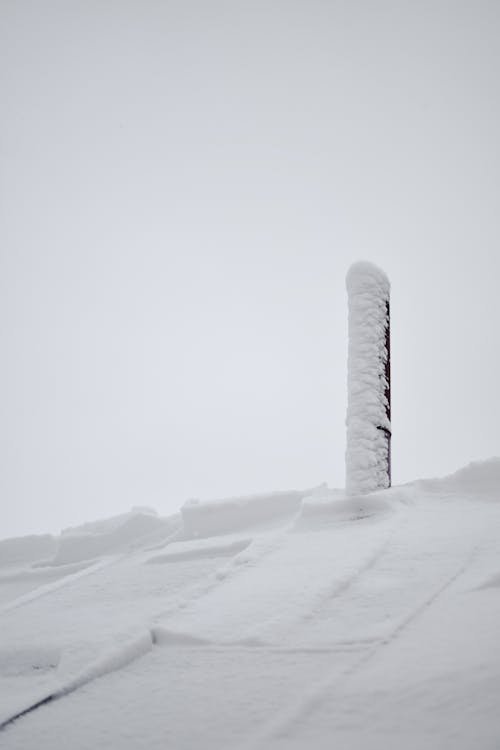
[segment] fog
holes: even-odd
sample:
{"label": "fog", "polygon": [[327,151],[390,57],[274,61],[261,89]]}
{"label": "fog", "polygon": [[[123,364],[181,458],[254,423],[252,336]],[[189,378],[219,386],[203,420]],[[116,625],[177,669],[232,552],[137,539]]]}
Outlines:
{"label": "fog", "polygon": [[345,275],[350,263],[364,258],[382,266],[392,282],[393,482],[444,474],[472,460],[498,454],[499,407],[498,384],[500,133],[500,6],[494,2],[249,2],[7,2],[0,9],[1,102],[0,313],[2,364],[0,371],[0,537],[52,530],[148,504],[167,515],[192,496],[203,499],[277,489],[344,484],[347,329]]}

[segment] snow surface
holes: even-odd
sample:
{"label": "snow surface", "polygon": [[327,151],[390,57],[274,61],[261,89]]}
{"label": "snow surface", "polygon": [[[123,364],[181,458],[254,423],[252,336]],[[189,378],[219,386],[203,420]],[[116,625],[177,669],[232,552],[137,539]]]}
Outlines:
{"label": "snow surface", "polygon": [[181,508],[184,535],[192,537],[202,537],[234,531],[239,529],[267,525],[275,519],[281,520],[299,510],[301,501],[309,491],[294,491],[274,492],[274,493],[243,496],[226,500],[217,500],[202,502],[193,499],[186,502]]}
{"label": "snow surface", "polygon": [[33,535],[19,538],[3,539],[0,540],[0,566],[31,562],[45,558],[49,558],[54,555],[56,548],[56,539],[52,536],[47,534],[45,535]]}
{"label": "snow surface", "polygon": [[[152,544],[149,532],[93,560],[64,565],[0,568],[0,594],[4,592],[0,626],[0,747],[4,750],[47,750],[63,746],[78,750],[236,748],[327,748],[364,749],[499,750],[500,646],[500,458],[470,465],[451,476],[354,496],[322,486],[303,494],[283,511],[284,493],[266,495],[269,509],[262,517],[262,499],[218,501],[216,508],[197,503],[200,518],[208,514],[213,534],[193,539],[192,527],[175,529]],[[86,527],[86,534],[109,535],[126,521]]]}
{"label": "snow surface", "polygon": [[388,473],[389,447],[387,436],[391,431],[391,425],[386,413],[387,400],[385,393],[386,387],[385,366],[388,355],[386,344],[386,330],[389,323],[387,313],[390,291],[389,280],[383,271],[371,263],[360,262],[351,265],[346,278],[348,297],[348,405],[347,410],[346,489],[351,494],[364,493],[385,488],[389,485]]}
{"label": "snow surface", "polygon": [[62,533],[58,541],[58,547],[55,557],[52,562],[59,565],[99,557],[105,554],[115,553],[143,545],[146,539],[150,544],[159,539],[167,537],[180,527],[180,520],[176,516],[164,519],[158,518],[156,514],[146,513],[142,511],[134,511],[127,514],[93,524],[87,524],[81,528],[67,530]]}

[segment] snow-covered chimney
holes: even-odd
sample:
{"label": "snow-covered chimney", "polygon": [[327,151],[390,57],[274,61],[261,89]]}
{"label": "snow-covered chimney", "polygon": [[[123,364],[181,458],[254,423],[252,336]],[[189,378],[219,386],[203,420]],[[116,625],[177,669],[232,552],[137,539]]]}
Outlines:
{"label": "snow-covered chimney", "polygon": [[365,262],[353,264],[347,273],[346,282],[348,297],[348,405],[347,410],[346,489],[349,494],[365,493],[389,487],[391,483],[390,343],[390,283],[385,273],[375,265]]}

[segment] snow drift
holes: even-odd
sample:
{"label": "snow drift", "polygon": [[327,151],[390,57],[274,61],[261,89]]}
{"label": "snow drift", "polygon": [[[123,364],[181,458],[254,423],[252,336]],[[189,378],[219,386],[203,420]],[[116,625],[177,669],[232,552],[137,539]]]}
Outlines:
{"label": "snow drift", "polygon": [[259,494],[202,502],[195,500],[187,501],[181,508],[183,524],[183,535],[188,538],[195,537],[204,537],[228,533],[239,530],[261,526],[291,516],[299,510],[301,501],[311,490],[289,491]]}
{"label": "snow drift", "polygon": [[57,547],[56,537],[48,534],[43,535],[34,535],[0,540],[0,566],[32,562],[53,556]]}
{"label": "snow drift", "polygon": [[57,552],[52,562],[53,565],[61,565],[95,558],[108,554],[114,554],[132,549],[139,544],[153,543],[172,534],[180,526],[178,517],[160,518],[155,514],[138,511],[111,519],[105,524],[87,525],[81,529],[69,529],[58,538],[58,547]]}

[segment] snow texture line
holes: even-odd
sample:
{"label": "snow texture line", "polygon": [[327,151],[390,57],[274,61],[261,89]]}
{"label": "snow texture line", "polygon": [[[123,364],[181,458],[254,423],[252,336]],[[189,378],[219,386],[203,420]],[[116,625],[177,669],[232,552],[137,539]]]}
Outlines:
{"label": "snow texture line", "polygon": [[44,584],[4,605],[0,609],[0,615],[4,614],[12,610],[29,603],[47,594],[49,594],[81,578],[88,576],[117,561],[116,557],[109,559],[101,560],[78,571],[64,576],[57,580]]}
{"label": "snow texture line", "polygon": [[360,670],[364,665],[370,661],[384,648],[390,645],[438,599],[459,578],[464,574],[477,552],[476,544],[463,563],[450,576],[395,627],[389,635],[374,642],[373,646],[360,655],[352,664],[337,674],[328,676],[312,687],[308,695],[284,710],[269,722],[252,738],[241,745],[239,750],[252,750],[264,746],[272,740],[286,739],[299,722],[303,721],[317,708],[324,704],[332,690],[336,690]]}
{"label": "snow texture line", "polygon": [[311,647],[291,647],[247,645],[235,642],[231,642],[225,643],[221,642],[207,645],[200,643],[186,644],[175,646],[184,650],[190,650],[203,653],[216,654],[225,654],[230,650],[234,653],[247,653],[250,651],[267,654],[280,655],[304,655],[357,653],[366,648],[366,643],[361,643],[358,645],[345,646],[339,645]]}
{"label": "snow texture line", "polygon": [[333,586],[329,593],[321,597],[319,602],[308,612],[302,615],[300,622],[308,621],[315,617],[328,607],[329,604],[338,597],[347,592],[355,585],[364,574],[372,570],[385,553],[396,532],[396,527],[394,527],[382,543],[366,560],[356,571]]}
{"label": "snow texture line", "polygon": [[222,557],[232,557],[249,547],[253,540],[252,538],[245,538],[245,539],[229,542],[210,545],[197,549],[168,552],[150,557],[146,562],[148,564],[160,564],[181,562],[200,559],[216,559]]}
{"label": "snow texture line", "polygon": [[246,652],[250,650],[276,654],[340,653],[358,651],[373,643],[375,639],[368,641],[342,641],[328,646],[296,647],[281,646],[275,643],[262,640],[258,638],[244,638],[232,640],[212,640],[178,631],[172,631],[162,626],[155,626],[151,630],[153,644],[163,647],[179,648],[214,653],[223,653],[229,650]]}
{"label": "snow texture line", "polygon": [[93,662],[79,673],[69,679],[58,688],[40,697],[36,700],[15,710],[5,718],[0,718],[0,731],[3,731],[19,719],[45,705],[61,698],[71,693],[95,680],[112,672],[117,671],[127,666],[134,661],[144,656],[151,651],[154,644],[154,636],[152,631],[147,631],[124,645],[111,651],[100,659]]}
{"label": "snow texture line", "polygon": [[[196,584],[189,589],[186,596],[184,596],[180,602],[176,601],[168,607],[163,609],[151,618],[161,627],[161,622],[177,614],[179,610],[188,608],[192,603],[196,602],[210,594],[224,583],[226,579],[226,572],[230,571],[231,578],[243,574],[247,566],[241,565],[234,568],[234,557],[229,567],[222,569],[224,575],[219,575],[220,571],[215,574],[210,580]],[[276,553],[283,541],[283,534],[281,534],[276,544],[270,546],[260,553],[251,564],[259,565],[270,555]],[[243,551],[252,549],[253,540]]]}
{"label": "snow texture line", "polygon": [[55,693],[51,693],[34,703],[21,710],[4,720],[0,724],[0,732],[3,731],[12,724],[19,719],[41,707],[53,701],[58,697]]}

